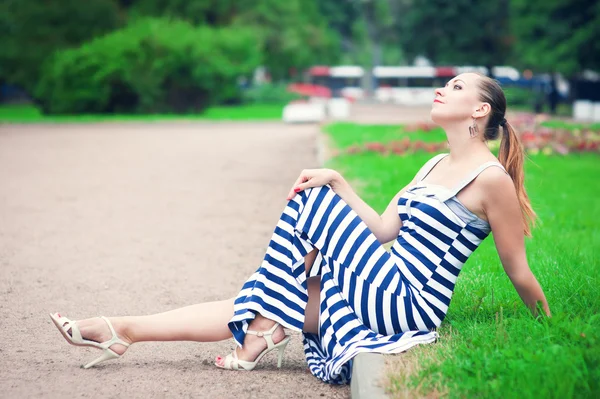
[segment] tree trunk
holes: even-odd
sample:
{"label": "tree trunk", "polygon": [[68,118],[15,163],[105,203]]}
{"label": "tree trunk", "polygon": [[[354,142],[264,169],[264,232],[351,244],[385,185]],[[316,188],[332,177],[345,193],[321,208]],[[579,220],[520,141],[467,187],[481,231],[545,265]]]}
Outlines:
{"label": "tree trunk", "polygon": [[373,2],[377,0],[366,1],[363,7],[363,11],[364,19],[367,31],[368,41],[371,52],[370,65],[364,65],[365,72],[361,83],[364,94],[372,96],[374,92],[372,71],[374,67],[381,64],[382,54],[382,48],[380,44],[378,27],[375,22],[374,10],[374,6]]}
{"label": "tree trunk", "polygon": [[487,65],[485,66],[487,70],[487,74],[491,79],[495,79],[495,76],[493,72],[493,66],[491,65]]}

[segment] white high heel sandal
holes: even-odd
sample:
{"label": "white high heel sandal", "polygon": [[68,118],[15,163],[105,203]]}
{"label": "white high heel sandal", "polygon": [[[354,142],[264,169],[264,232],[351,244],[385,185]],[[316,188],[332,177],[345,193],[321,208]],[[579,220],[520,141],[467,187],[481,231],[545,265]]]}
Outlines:
{"label": "white high heel sandal", "polygon": [[[101,317],[107,324],[112,334],[112,338],[110,340],[100,343],[93,341],[83,339],[80,331],[75,321],[73,321],[65,317],[60,316],[60,314],[56,313],[54,314],[50,314],[50,318],[66,340],[71,344],[77,346],[85,346],[103,349],[103,355],[83,366],[84,370],[104,361],[118,358],[122,356],[109,349],[113,344],[119,344],[129,348],[130,345],[119,338],[118,337],[111,323],[106,317],[102,316]],[[71,328],[71,334],[67,333]]]}
{"label": "white high heel sandal", "polygon": [[248,371],[253,370],[262,357],[274,349],[278,349],[278,360],[277,367],[280,368],[282,364],[285,349],[290,340],[290,336],[286,335],[284,339],[275,345],[272,338],[273,333],[280,324],[276,323],[270,330],[258,332],[256,331],[248,330],[247,334],[257,335],[257,336],[262,337],[266,340],[268,347],[259,354],[256,359],[252,362],[239,359],[235,350],[226,356],[224,365],[222,366],[216,363],[214,364],[220,368],[232,370],[246,370]]}

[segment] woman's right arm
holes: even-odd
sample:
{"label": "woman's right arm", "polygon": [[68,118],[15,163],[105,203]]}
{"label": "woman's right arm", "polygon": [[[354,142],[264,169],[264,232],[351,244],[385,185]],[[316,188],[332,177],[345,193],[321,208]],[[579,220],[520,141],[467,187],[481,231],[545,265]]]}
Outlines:
{"label": "woman's right arm", "polygon": [[328,183],[334,191],[341,197],[360,218],[364,222],[380,243],[384,244],[396,238],[402,225],[401,221],[398,215],[397,205],[399,198],[407,188],[414,184],[415,180],[398,192],[390,202],[385,211],[380,215],[363,200],[358,195],[339,172],[329,169],[316,169],[314,170],[304,170],[296,182],[293,190],[288,196],[288,200],[293,196],[293,192],[298,192],[308,188],[322,186]]}
{"label": "woman's right arm", "polygon": [[333,189],[358,215],[365,223],[381,244],[384,244],[396,239],[402,226],[401,220],[398,214],[398,202],[400,197],[409,187],[415,183],[414,180],[398,192],[389,203],[384,212],[380,215],[361,199],[340,174],[339,177],[331,183]]}

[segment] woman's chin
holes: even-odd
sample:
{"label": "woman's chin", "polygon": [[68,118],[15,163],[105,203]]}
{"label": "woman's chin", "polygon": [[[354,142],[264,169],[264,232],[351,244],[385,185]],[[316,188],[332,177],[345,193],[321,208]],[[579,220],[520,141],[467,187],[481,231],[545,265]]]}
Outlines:
{"label": "woman's chin", "polygon": [[430,117],[433,122],[438,125],[442,125],[444,120],[445,120],[444,116],[437,110],[436,111],[435,107],[431,109],[430,113]]}
{"label": "woman's chin", "polygon": [[461,120],[461,115],[455,114],[457,113],[452,112],[448,109],[439,109],[439,106],[434,106],[430,112],[430,117],[433,122],[438,125],[442,127],[449,124],[455,124],[456,122]]}

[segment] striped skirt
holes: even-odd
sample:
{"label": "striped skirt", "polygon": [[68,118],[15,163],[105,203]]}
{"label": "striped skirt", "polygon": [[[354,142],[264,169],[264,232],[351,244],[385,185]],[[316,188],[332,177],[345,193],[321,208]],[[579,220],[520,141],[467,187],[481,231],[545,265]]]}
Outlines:
{"label": "striped skirt", "polygon": [[[438,333],[429,331],[411,331],[408,327],[413,310],[412,291],[398,268],[399,259],[387,252],[357,214],[328,185],[302,191],[289,201],[278,222],[261,265],[244,284],[234,303],[234,314],[228,325],[238,346],[242,346],[248,325],[257,313],[278,322],[288,329],[302,331],[307,300],[307,277],[320,275],[320,309],[318,334],[302,333],[304,350],[311,373],[325,382],[336,384],[350,383],[353,357],[361,352],[397,353],[404,351],[417,344],[433,342]],[[318,255],[307,276],[303,257],[314,248],[318,248]]]}

